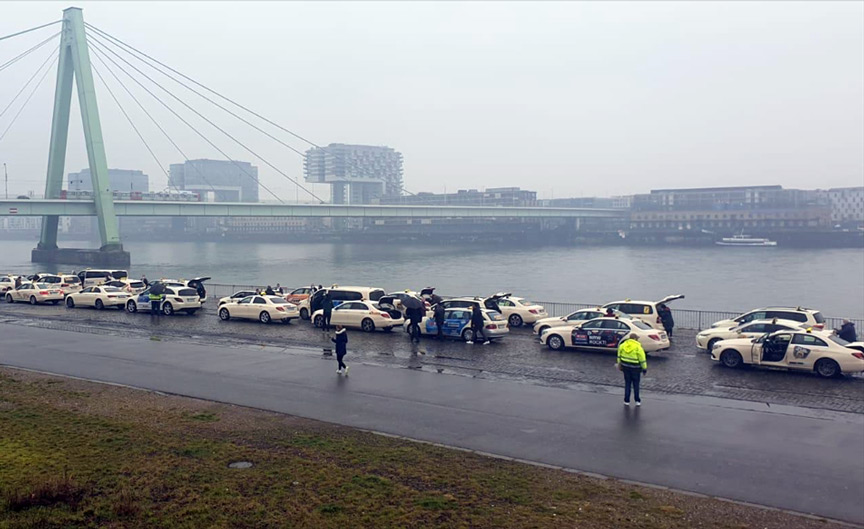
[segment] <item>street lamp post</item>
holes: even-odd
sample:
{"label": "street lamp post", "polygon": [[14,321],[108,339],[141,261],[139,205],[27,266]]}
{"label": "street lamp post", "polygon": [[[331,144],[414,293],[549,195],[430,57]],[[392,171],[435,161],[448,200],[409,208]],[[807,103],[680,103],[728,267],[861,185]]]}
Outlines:
{"label": "street lamp post", "polygon": [[5,197],[8,201],[8,175],[6,163],[4,161],[3,165],[4,169],[5,185]]}

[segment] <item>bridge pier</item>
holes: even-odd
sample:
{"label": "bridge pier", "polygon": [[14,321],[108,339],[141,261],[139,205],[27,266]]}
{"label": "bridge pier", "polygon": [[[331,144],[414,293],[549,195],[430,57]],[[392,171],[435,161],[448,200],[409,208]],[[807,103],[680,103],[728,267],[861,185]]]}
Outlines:
{"label": "bridge pier", "polygon": [[90,267],[121,268],[126,269],[131,265],[131,256],[129,252],[124,250],[121,244],[119,248],[80,249],[72,248],[44,248],[38,246],[31,251],[31,262],[39,263],[65,264]]}

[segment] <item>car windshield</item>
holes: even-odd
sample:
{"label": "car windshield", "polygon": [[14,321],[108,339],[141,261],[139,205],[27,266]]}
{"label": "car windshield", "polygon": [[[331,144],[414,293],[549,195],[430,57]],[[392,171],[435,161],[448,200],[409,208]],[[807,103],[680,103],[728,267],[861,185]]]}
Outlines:
{"label": "car windshield", "polygon": [[198,294],[196,290],[187,288],[186,288],[178,290],[178,295],[181,296],[197,296]]}
{"label": "car windshield", "polygon": [[640,329],[647,330],[649,330],[653,328],[649,325],[645,323],[640,320],[632,320],[630,323],[634,326]]}
{"label": "car windshield", "polygon": [[826,320],[825,319],[821,312],[815,312],[813,315],[816,322],[816,323],[820,324],[824,324]]}
{"label": "car windshield", "polygon": [[50,288],[50,285],[49,285],[45,283],[37,283],[33,286],[35,286],[35,288],[42,289]]}
{"label": "car windshield", "polygon": [[531,301],[523,298],[524,299],[517,299],[513,300],[524,306],[529,306],[534,305],[536,304]]}
{"label": "car windshield", "polygon": [[267,299],[271,302],[275,304],[285,304],[287,303],[284,298],[282,298],[275,296],[268,296]]}
{"label": "car windshield", "polygon": [[845,346],[849,345],[850,342],[847,341],[841,338],[837,335],[830,335],[828,338],[832,341],[838,344],[838,345]]}
{"label": "car windshield", "polygon": [[493,311],[487,311],[486,313],[490,318],[491,320],[496,321],[500,321],[504,320],[504,318],[500,313]]}
{"label": "car windshield", "polygon": [[115,292],[120,292],[122,291],[118,288],[110,286],[105,286],[107,287],[103,287],[104,292],[110,292],[108,293]]}
{"label": "car windshield", "polygon": [[80,279],[76,276],[66,276],[68,277],[64,277],[64,282],[72,284],[76,284],[80,282]]}
{"label": "car windshield", "polygon": [[377,310],[383,311],[387,311],[391,309],[387,308],[382,307],[379,303],[372,303],[371,306]]}

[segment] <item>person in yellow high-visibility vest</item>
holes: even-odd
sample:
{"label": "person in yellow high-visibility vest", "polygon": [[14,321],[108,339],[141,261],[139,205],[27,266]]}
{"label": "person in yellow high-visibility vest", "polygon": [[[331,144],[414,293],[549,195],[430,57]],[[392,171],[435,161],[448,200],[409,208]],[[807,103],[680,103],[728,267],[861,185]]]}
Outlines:
{"label": "person in yellow high-visibility vest", "polygon": [[625,381],[625,386],[624,405],[629,407],[630,401],[631,387],[635,398],[636,406],[641,406],[641,401],[639,389],[641,375],[647,372],[647,363],[645,351],[639,342],[637,336],[634,332],[625,340],[620,343],[618,348],[617,365],[619,370],[623,372]]}

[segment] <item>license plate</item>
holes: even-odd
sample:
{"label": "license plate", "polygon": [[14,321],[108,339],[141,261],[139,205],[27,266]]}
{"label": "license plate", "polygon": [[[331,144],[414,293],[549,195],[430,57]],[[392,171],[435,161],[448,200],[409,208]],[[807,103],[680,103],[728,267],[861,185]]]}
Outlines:
{"label": "license plate", "polygon": [[59,291],[50,291],[50,294],[59,294]]}
{"label": "license plate", "polygon": [[191,303],[195,302],[198,298],[186,298],[186,300],[184,301]]}

